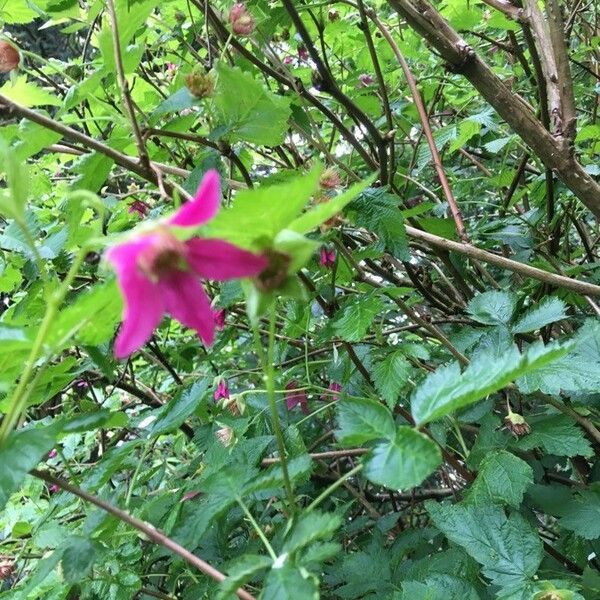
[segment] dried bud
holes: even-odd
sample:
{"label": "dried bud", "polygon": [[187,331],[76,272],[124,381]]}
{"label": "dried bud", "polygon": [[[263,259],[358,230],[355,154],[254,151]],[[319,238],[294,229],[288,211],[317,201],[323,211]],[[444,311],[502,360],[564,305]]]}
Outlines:
{"label": "dried bud", "polygon": [[338,172],[335,169],[331,168],[325,170],[322,174],[320,178],[319,183],[322,188],[329,189],[334,189],[340,186],[341,180]]}
{"label": "dried bud", "polygon": [[231,428],[226,426],[216,431],[216,438],[223,446],[228,447],[233,443],[234,439],[234,433]]}
{"label": "dried bud", "polygon": [[186,86],[192,95],[197,98],[205,98],[213,95],[215,84],[212,74],[204,71],[201,66],[196,66],[185,78]]}
{"label": "dried bud", "polygon": [[231,9],[229,15],[229,20],[233,32],[238,35],[247,36],[253,32],[256,24],[254,18],[248,10],[245,4],[241,3],[236,3]]}
{"label": "dried bud", "polygon": [[330,22],[334,22],[338,20],[339,18],[339,13],[337,10],[333,9],[332,9],[328,11],[328,18]]}
{"label": "dried bud", "polygon": [[261,291],[266,292],[278,289],[287,279],[289,272],[289,267],[291,260],[288,255],[274,250],[270,250],[264,253],[269,262],[268,266],[254,279],[256,287]]}
{"label": "dried bud", "polygon": [[0,581],[4,581],[4,580],[8,579],[14,570],[15,561],[14,558],[8,555],[0,555]]}
{"label": "dried bud", "polygon": [[363,87],[367,87],[373,84],[374,80],[372,76],[368,74],[360,74],[358,78],[360,82]]}
{"label": "dried bud", "polygon": [[517,438],[522,437],[530,433],[530,426],[525,420],[523,416],[517,413],[512,412],[509,407],[508,413],[504,420],[505,425],[508,430]]}
{"label": "dried bud", "polygon": [[20,63],[20,55],[18,50],[13,45],[6,41],[0,39],[0,73],[8,73],[18,68]]}

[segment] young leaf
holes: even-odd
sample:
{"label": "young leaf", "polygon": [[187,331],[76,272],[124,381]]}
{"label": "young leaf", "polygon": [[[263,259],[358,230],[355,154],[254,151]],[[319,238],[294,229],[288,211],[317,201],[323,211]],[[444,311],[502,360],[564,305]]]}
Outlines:
{"label": "young leaf", "polygon": [[560,299],[556,297],[546,297],[538,304],[534,306],[521,317],[512,328],[513,333],[524,333],[537,330],[547,325],[566,318],[566,304]]}
{"label": "young leaf", "polygon": [[511,319],[516,307],[516,296],[511,293],[503,291],[489,291],[477,295],[468,304],[468,311],[477,322],[488,325],[507,324]]}
{"label": "young leaf", "polygon": [[541,346],[537,344],[529,347],[525,353],[520,354],[514,346],[501,357],[491,356],[486,353],[477,355],[462,374],[457,362],[440,368],[425,379],[417,388],[413,394],[411,404],[412,415],[418,425],[422,425],[430,421],[438,419],[458,409],[473,403],[504,387],[517,378],[563,356],[567,350],[556,345]]}
{"label": "young leaf", "polygon": [[152,430],[152,435],[161,435],[178,428],[187,418],[193,414],[202,401],[206,399],[206,393],[208,389],[208,379],[204,379],[194,383],[191,387],[182,391],[166,405],[162,409],[153,425]]}
{"label": "young leaf", "polygon": [[407,426],[398,427],[395,439],[378,443],[372,453],[365,461],[363,473],[371,482],[393,489],[409,489],[418,485],[438,467],[441,462],[441,452],[435,442],[423,434]]}
{"label": "young leaf", "polygon": [[300,515],[292,527],[291,531],[286,537],[282,548],[283,552],[292,553],[302,548],[319,539],[326,539],[332,536],[335,531],[341,526],[342,522],[340,516],[336,514],[324,513],[315,510]]}
{"label": "young leaf", "polygon": [[347,303],[345,305],[341,316],[337,314],[333,325],[334,329],[343,340],[351,342],[356,342],[361,341],[366,334],[375,318],[383,309],[384,304],[382,299],[378,296],[373,295],[371,296],[357,296]]}
{"label": "young leaf", "polygon": [[493,506],[480,507],[443,504],[428,501],[425,506],[436,526],[452,542],[459,545],[472,557],[482,565],[484,575],[492,580],[495,585],[501,587],[504,595],[519,589],[535,576],[542,558],[542,542],[533,527],[518,513],[506,517],[502,508]]}
{"label": "young leaf", "polygon": [[247,553],[230,562],[227,568],[227,578],[221,582],[219,591],[216,595],[216,600],[229,600],[236,590],[250,580],[256,573],[272,565],[272,560],[266,556],[251,554]]}
{"label": "young leaf", "polygon": [[467,501],[477,505],[484,505],[498,503],[503,503],[516,507],[520,505],[527,487],[533,482],[533,470],[526,462],[512,454],[503,450],[498,450],[489,454],[484,458],[479,467],[479,472],[475,481],[467,494]]}
{"label": "young leaf", "polygon": [[337,419],[339,428],[336,432],[336,436],[340,443],[348,446],[360,444],[373,440],[385,438],[391,441],[395,438],[396,428],[393,418],[389,410],[380,403],[367,399],[345,398],[337,403]]}
{"label": "young leaf", "polygon": [[401,351],[390,352],[383,360],[378,362],[373,365],[372,376],[377,390],[386,401],[389,407],[393,408],[397,401],[399,392],[406,383],[410,372],[410,364]]}
{"label": "young leaf", "polygon": [[85,578],[92,565],[93,565],[96,553],[96,545],[88,539],[80,536],[75,536],[68,541],[62,557],[62,569],[66,580],[71,583],[77,582]]}
{"label": "young leaf", "polygon": [[285,598],[292,598],[295,600],[319,600],[318,580],[303,569],[295,568],[285,562],[282,566],[275,564],[267,577],[261,596],[261,600],[281,600]]}

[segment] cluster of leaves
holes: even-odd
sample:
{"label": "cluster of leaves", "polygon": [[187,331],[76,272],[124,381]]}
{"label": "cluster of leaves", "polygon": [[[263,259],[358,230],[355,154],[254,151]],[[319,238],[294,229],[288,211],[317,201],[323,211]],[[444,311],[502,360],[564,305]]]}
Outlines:
{"label": "cluster of leaves", "polygon": [[[266,600],[326,598],[564,600],[599,598],[600,510],[600,355],[598,230],[593,216],[458,73],[451,72],[386,2],[248,1],[250,32],[236,33],[228,16],[233,2],[133,0],[0,0],[1,36],[20,50],[20,68],[0,80],[0,593],[0,599],[260,598]],[[244,281],[206,284],[215,307],[225,312],[225,326],[210,349],[176,321],[165,318],[145,347],[122,363],[111,352],[123,307],[114,276],[101,257],[106,248],[137,227],[150,227],[193,193],[209,168],[222,174],[225,208],[206,226],[177,234],[213,237],[281,258],[285,267],[265,290]],[[482,1],[443,0],[432,5],[511,88],[539,111],[543,72],[528,28]],[[573,152],[588,174],[596,176],[599,135],[596,8],[575,5],[563,15],[580,119]],[[424,123],[414,96],[409,96],[398,52],[415,74],[428,121]],[[479,258],[442,243],[460,238],[460,219]],[[463,214],[452,216],[449,186]],[[543,273],[562,274],[562,287]],[[432,164],[440,159],[446,180]],[[585,295],[573,284],[587,282]]]}

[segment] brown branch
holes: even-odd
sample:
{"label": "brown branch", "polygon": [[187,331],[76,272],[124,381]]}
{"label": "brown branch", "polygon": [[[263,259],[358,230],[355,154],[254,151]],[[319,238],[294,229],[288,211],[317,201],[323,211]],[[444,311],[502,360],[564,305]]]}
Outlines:
{"label": "brown branch", "polygon": [[[209,577],[219,582],[225,580],[226,576],[215,568],[189,551],[148,523],[137,518],[90,493],[72,484],[45,471],[33,469],[30,474],[46,483],[59,486],[63,490],[73,494],[82,499],[113,515],[125,523],[141,532],[151,541],[168,549]],[[243,600],[257,600],[251,594],[240,588],[236,591],[237,596]]]}
{"label": "brown branch", "polygon": [[[370,450],[366,448],[356,448],[352,449],[329,451],[308,454],[313,460],[327,459],[334,459],[346,457],[359,456],[363,455],[369,452]],[[279,464],[281,458],[277,457],[271,457],[261,460],[261,466],[269,466],[275,464]]]}

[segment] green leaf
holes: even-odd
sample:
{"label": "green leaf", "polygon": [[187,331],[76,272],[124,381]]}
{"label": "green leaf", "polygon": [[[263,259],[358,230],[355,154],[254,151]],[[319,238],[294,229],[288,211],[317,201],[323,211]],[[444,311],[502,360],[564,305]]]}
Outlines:
{"label": "green leaf", "polygon": [[206,401],[206,395],[209,385],[208,379],[203,379],[196,382],[190,387],[182,391],[166,405],[161,410],[157,418],[152,427],[152,435],[161,435],[177,429],[182,423],[196,411],[201,402]]}
{"label": "green leaf", "polygon": [[335,436],[341,444],[350,446],[364,443],[373,440],[385,438],[391,441],[396,437],[396,427],[390,411],[383,404],[368,399],[344,398],[337,403],[337,411],[338,429]]}
{"label": "green leaf", "polygon": [[7,81],[0,89],[0,95],[3,95],[15,103],[26,107],[51,106],[60,106],[62,102],[57,95],[49,92],[33,83],[27,82],[27,77],[24,75],[16,78],[15,82]]}
{"label": "green leaf", "polygon": [[319,600],[318,582],[315,577],[311,575],[303,569],[295,568],[287,564],[283,564],[283,566],[274,565],[267,578],[261,596],[261,600],[280,600],[284,599],[305,600]]}
{"label": "green leaf", "polygon": [[411,402],[411,411],[416,423],[420,425],[439,418],[484,398],[501,389],[519,377],[559,358],[567,352],[567,348],[551,345],[533,344],[521,355],[515,346],[499,357],[484,353],[478,354],[461,374],[460,366],[456,362],[438,369],[424,380],[417,388],[413,394]]}
{"label": "green leaf", "polygon": [[317,540],[330,538],[341,525],[342,521],[339,515],[336,514],[324,513],[315,510],[301,514],[293,524],[290,532],[286,537],[282,548],[283,552],[292,553],[308,545]]}
{"label": "green leaf", "polygon": [[394,351],[389,354],[381,361],[376,362],[373,366],[372,371],[372,375],[376,389],[386,401],[391,410],[398,400],[398,395],[400,391],[408,381],[411,366],[402,351]]}
{"label": "green leaf", "polygon": [[547,415],[528,417],[527,421],[531,429],[530,433],[519,440],[517,444],[518,449],[529,450],[535,448],[543,448],[547,453],[559,456],[583,456],[588,457],[593,456],[594,452],[588,440],[577,425],[569,416],[560,414]]}
{"label": "green leaf", "polygon": [[517,590],[534,577],[542,559],[542,543],[537,533],[519,513],[511,514],[508,518],[500,507],[492,506],[481,507],[454,505],[429,501],[424,504],[437,528],[444,533],[449,540],[461,546],[467,553],[481,564],[483,574],[502,590],[505,595],[512,591]]}
{"label": "green leaf", "polygon": [[216,68],[217,79],[214,98],[214,102],[226,128],[226,137],[233,141],[241,141],[270,146],[275,146],[283,143],[287,129],[287,122],[291,113],[288,98],[276,95],[266,90],[258,79],[236,67],[230,67],[220,60]]}
{"label": "green leaf", "polygon": [[470,300],[467,308],[473,319],[480,323],[490,325],[507,324],[511,319],[516,307],[516,297],[514,294],[502,291],[490,291],[479,294]]}
{"label": "green leaf", "polygon": [[585,539],[590,540],[600,538],[600,491],[596,489],[594,490],[583,490],[576,493],[571,501],[569,501],[562,511],[562,517],[559,522],[561,526],[573,532],[577,535]]}
{"label": "green leaf", "polygon": [[189,91],[187,87],[182,87],[176,92],[161,102],[152,113],[151,117],[155,117],[160,116],[174,112],[179,112],[187,108],[194,106],[196,100],[192,94]]}
{"label": "green leaf", "polygon": [[512,328],[513,333],[524,333],[537,330],[547,325],[566,318],[566,304],[560,299],[556,297],[546,297],[541,302],[530,309],[521,317]]}
{"label": "green leaf", "polygon": [[371,482],[393,489],[409,489],[418,485],[436,469],[441,462],[441,452],[435,442],[423,434],[407,426],[402,426],[397,429],[395,438],[390,441],[382,442],[376,445],[371,455],[365,460],[363,473]]}
{"label": "green leaf", "polygon": [[351,342],[357,342],[362,340],[370,328],[376,316],[380,314],[384,307],[384,303],[380,296],[374,295],[359,295],[354,297],[344,305],[341,315],[337,313],[333,325],[334,330],[343,340]]}
{"label": "green leaf", "polygon": [[[282,489],[285,484],[282,466],[276,465],[258,475],[243,488],[242,496],[249,494],[267,490]],[[304,454],[293,458],[287,463],[288,475],[291,481],[307,478],[312,469],[312,460],[308,454]]]}
{"label": "green leaf", "polygon": [[290,224],[288,228],[293,231],[300,233],[307,233],[342,211],[346,205],[350,202],[360,193],[374,181],[375,174],[363,181],[355,184],[345,192],[325,202],[318,204],[306,212]]}
{"label": "green leaf", "polygon": [[62,568],[65,579],[70,583],[74,583],[83,580],[94,563],[96,552],[96,545],[89,539],[77,536],[69,540],[62,557]]}
{"label": "green leaf", "polygon": [[436,574],[427,578],[424,583],[412,581],[403,581],[402,586],[402,595],[393,600],[480,600],[479,596],[472,585],[468,581],[445,574]]}
{"label": "green leaf", "polygon": [[0,509],[4,508],[10,496],[19,489],[31,469],[35,468],[45,455],[53,448],[60,429],[60,424],[56,422],[48,427],[23,429],[12,432],[0,447]]}
{"label": "green leaf", "polygon": [[272,561],[269,557],[247,553],[228,563],[226,571],[228,575],[226,579],[221,582],[219,590],[216,595],[216,600],[228,600],[237,589],[253,578],[254,575],[263,569],[270,567],[272,565]]}
{"label": "green leaf", "polygon": [[514,455],[503,450],[498,450],[489,454],[484,458],[479,467],[479,472],[475,481],[468,492],[467,497],[468,502],[478,505],[484,505],[498,503],[504,503],[517,508],[521,503],[525,492],[529,485],[533,483],[533,470],[527,463]]}
{"label": "green leaf", "polygon": [[123,427],[127,422],[127,415],[121,412],[112,412],[108,409],[100,409],[100,410],[79,414],[65,423],[62,431],[65,433],[82,432],[94,430],[103,427],[112,421],[117,416]]}

